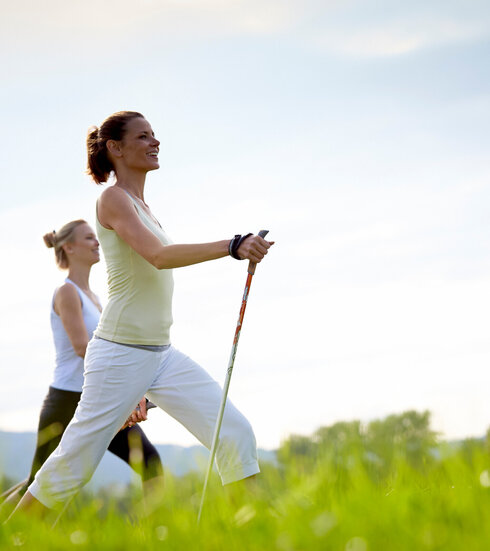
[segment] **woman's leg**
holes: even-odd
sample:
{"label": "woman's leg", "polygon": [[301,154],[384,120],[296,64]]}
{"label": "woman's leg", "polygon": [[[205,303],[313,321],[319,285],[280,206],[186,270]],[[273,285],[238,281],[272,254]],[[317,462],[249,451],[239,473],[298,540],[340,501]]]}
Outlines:
{"label": "woman's leg", "polygon": [[43,403],[39,419],[36,446],[31,468],[28,478],[22,483],[16,485],[7,494],[4,501],[0,507],[0,519],[4,518],[10,514],[17,505],[31,483],[34,479],[36,473],[49,456],[57,447],[61,439],[63,432],[71,419],[76,409],[81,393],[61,390],[50,387]]}
{"label": "woman's leg", "polygon": [[22,497],[15,509],[9,517],[6,522],[7,522],[15,515],[20,511],[26,513],[40,517],[45,517],[50,511],[50,509],[44,505],[38,500],[27,490]]}
{"label": "woman's leg", "polygon": [[143,482],[147,481],[155,477],[159,477],[163,476],[163,469],[159,454],[155,447],[149,440],[139,425],[131,427],[127,427],[116,434],[109,445],[108,450],[126,462],[140,474]]}
{"label": "woman's leg", "polygon": [[65,430],[73,416],[82,393],[76,392],[66,391],[50,387],[41,409],[38,427],[36,449],[26,487],[25,490],[32,482],[37,472],[50,455],[57,447]]}
{"label": "woman's leg", "polygon": [[161,502],[164,488],[164,475],[160,457],[155,447],[149,440],[139,425],[134,426],[126,428],[118,432],[111,442],[108,449],[113,453],[129,464],[142,478],[143,496],[144,494],[143,507],[146,515],[156,506]]}
{"label": "woman's leg", "polygon": [[129,414],[144,394],[154,378],[158,363],[155,353],[122,346],[99,339],[93,339],[88,346],[85,361],[85,380],[81,398],[73,418],[66,430],[59,445],[40,470],[28,491],[46,507],[57,508],[75,494],[89,480],[112,439],[119,430]]}
{"label": "woman's leg", "polygon": [[[157,376],[146,394],[156,404],[181,423],[207,447],[210,448],[222,395],[222,388],[198,364],[171,346],[170,348],[161,354],[161,361]],[[216,456],[217,465],[224,485],[259,473],[255,436],[249,422],[228,399],[225,409]]]}

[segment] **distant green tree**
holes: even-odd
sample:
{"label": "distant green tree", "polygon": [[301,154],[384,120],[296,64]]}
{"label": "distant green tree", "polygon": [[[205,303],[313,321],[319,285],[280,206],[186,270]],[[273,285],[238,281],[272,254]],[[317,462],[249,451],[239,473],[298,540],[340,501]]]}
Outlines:
{"label": "distant green tree", "polygon": [[363,437],[361,429],[361,422],[357,420],[349,422],[338,422],[331,426],[319,428],[314,434],[314,439],[317,444],[317,453],[324,457],[332,458],[336,462],[343,461],[348,457],[352,457],[359,454],[363,448]]}
{"label": "distant green tree", "polygon": [[325,478],[329,483],[332,489],[342,495],[353,483],[352,475],[360,468],[362,469],[362,459],[364,451],[362,428],[359,420],[347,422],[338,422],[328,427],[321,427],[314,434],[314,439],[317,445],[316,451],[318,459],[318,465],[322,467]]}
{"label": "distant green tree", "polygon": [[306,468],[312,466],[316,458],[317,444],[311,439],[313,438],[300,435],[292,435],[280,445],[277,454],[277,458],[280,464],[285,465],[291,463]]}
{"label": "distant green tree", "polygon": [[336,479],[347,480],[349,471],[355,466],[361,463],[373,479],[380,480],[393,473],[400,461],[415,469],[422,470],[431,465],[436,458],[434,453],[437,443],[437,433],[430,429],[430,411],[417,412],[412,410],[397,414],[390,415],[385,418],[372,421],[365,428],[359,420],[347,422],[338,422],[332,425],[319,428],[312,437],[293,435],[282,443],[277,454],[278,462],[283,465],[294,464],[297,469],[307,470],[319,465],[330,468]]}
{"label": "distant green tree", "polygon": [[401,459],[405,460],[414,468],[420,469],[433,460],[432,452],[437,442],[437,433],[430,429],[430,411],[419,412],[413,410],[391,415],[383,419],[370,422],[367,427],[365,437],[365,444],[369,457],[378,459],[371,462],[378,464],[377,468],[380,474],[387,474],[395,460]]}
{"label": "distant green tree", "polygon": [[[482,452],[486,451],[486,444],[487,440],[483,438],[466,438],[461,442],[459,452],[461,457],[462,457],[469,467],[473,468],[480,457]],[[487,434],[488,437],[488,431]]]}

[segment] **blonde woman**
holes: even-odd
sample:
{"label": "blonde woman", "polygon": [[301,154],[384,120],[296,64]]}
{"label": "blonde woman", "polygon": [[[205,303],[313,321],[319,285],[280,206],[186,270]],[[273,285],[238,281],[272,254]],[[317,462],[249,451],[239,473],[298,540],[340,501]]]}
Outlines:
{"label": "blonde woman", "polygon": [[[57,447],[65,430],[72,418],[77,416],[76,409],[81,395],[84,382],[84,359],[88,342],[97,326],[102,308],[98,296],[90,289],[89,278],[92,266],[99,261],[99,244],[93,229],[83,220],[76,220],[68,223],[58,230],[46,234],[43,239],[47,247],[54,248],[56,262],[59,268],[67,271],[67,276],[62,285],[55,290],[52,300],[50,318],[56,353],[54,375],[40,413],[36,449],[28,479],[12,489],[6,500],[5,506],[15,503],[33,481],[38,470]],[[126,422],[126,427],[116,433],[108,445],[108,450],[129,464],[131,449],[140,449],[142,456],[141,465],[132,464],[141,474],[144,485],[153,486],[155,481],[163,476],[161,461],[157,451],[136,422],[146,419],[145,405],[142,401],[141,407]],[[101,402],[108,401],[111,397],[101,393],[98,398]]]}

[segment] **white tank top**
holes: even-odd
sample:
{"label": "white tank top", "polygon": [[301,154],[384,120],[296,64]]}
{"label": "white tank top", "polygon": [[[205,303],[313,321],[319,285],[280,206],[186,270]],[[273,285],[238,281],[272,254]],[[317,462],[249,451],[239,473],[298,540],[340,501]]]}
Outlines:
{"label": "white tank top", "polygon": [[[84,379],[84,359],[76,354],[65,330],[61,319],[54,309],[54,299],[58,288],[54,293],[51,308],[51,313],[50,317],[52,330],[56,353],[56,362],[53,380],[51,384],[52,387],[62,390],[81,392]],[[81,301],[83,318],[86,326],[88,335],[90,340],[100,318],[100,313],[97,307],[87,295],[70,279],[66,278],[65,282],[72,284],[77,291]]]}

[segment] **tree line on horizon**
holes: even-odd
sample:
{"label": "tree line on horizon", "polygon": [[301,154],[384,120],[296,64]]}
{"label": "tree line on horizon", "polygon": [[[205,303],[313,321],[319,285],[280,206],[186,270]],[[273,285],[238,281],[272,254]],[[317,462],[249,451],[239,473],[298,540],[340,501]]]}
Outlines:
{"label": "tree line on horizon", "polygon": [[471,463],[474,454],[483,452],[490,456],[490,427],[482,438],[467,438],[460,441],[445,441],[430,427],[431,413],[427,410],[421,412],[410,410],[397,414],[392,414],[365,424],[358,420],[337,422],[329,426],[320,427],[310,436],[292,434],[282,442],[277,452],[278,464],[284,468],[288,465],[292,465],[300,472],[310,471],[321,465],[329,464],[339,470],[350,471],[355,466],[362,466],[367,474],[374,479],[381,480],[393,474],[395,469],[402,464],[413,470],[426,473],[432,468],[440,464],[445,458],[459,454],[463,460]]}
{"label": "tree line on horizon", "polygon": [[[329,426],[320,427],[310,436],[293,434],[283,441],[276,452],[277,464],[261,461],[261,470],[267,475],[295,472],[298,477],[314,473],[320,469],[328,471],[330,477],[346,481],[355,473],[363,472],[375,483],[384,483],[399,475],[400,471],[407,468],[426,477],[452,460],[463,462],[466,468],[475,471],[486,467],[481,464],[481,459],[490,460],[490,427],[482,438],[469,438],[454,442],[442,440],[437,432],[430,428],[431,414],[428,410],[420,412],[411,410],[364,423],[358,420],[337,422]],[[178,477],[182,481],[187,478],[198,481],[201,474],[195,471]],[[4,489],[14,482],[0,473],[0,489]]]}

